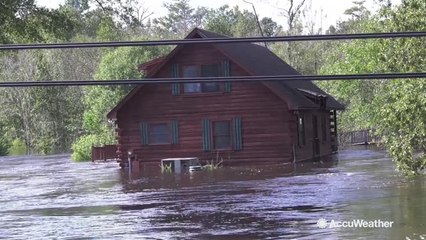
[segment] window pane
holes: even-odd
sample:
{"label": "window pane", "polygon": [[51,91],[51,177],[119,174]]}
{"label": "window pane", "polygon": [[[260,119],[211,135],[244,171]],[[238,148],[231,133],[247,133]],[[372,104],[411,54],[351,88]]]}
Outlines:
{"label": "window pane", "polygon": [[212,64],[214,65],[202,65],[201,68],[201,76],[204,77],[218,77],[219,75],[219,68],[217,64]]}
{"label": "window pane", "polygon": [[229,121],[228,121],[222,121],[218,122],[214,122],[213,125],[213,134],[214,148],[217,149],[227,149],[231,147],[230,123]]}
{"label": "window pane", "polygon": [[[199,75],[199,66],[195,65],[191,65],[193,66],[184,66],[183,73],[183,77],[198,77]],[[197,93],[201,92],[201,84],[199,83],[188,83],[184,84],[184,92],[187,93]]]}
{"label": "window pane", "polygon": [[184,66],[183,73],[183,77],[198,77],[199,75],[199,66],[193,65],[191,66]]}
{"label": "window pane", "polygon": [[158,124],[150,124],[149,127],[149,144],[155,144],[170,143],[169,132],[168,124],[166,123],[160,123]]}
{"label": "window pane", "polygon": [[188,83],[184,84],[184,92],[187,93],[197,93],[201,92],[201,84],[199,83]]}
{"label": "window pane", "polygon": [[230,123],[227,121],[223,121],[219,122],[214,122],[214,134],[215,136],[222,135],[228,135],[229,137],[230,131]]}
{"label": "window pane", "polygon": [[203,83],[203,92],[215,92],[219,91],[219,84],[217,83]]}
{"label": "window pane", "polygon": [[215,149],[226,149],[230,148],[230,137],[229,135],[227,136],[218,136],[214,137],[214,143]]}
{"label": "window pane", "polygon": [[151,135],[149,139],[149,143],[152,144],[160,144],[169,143],[169,138],[168,134],[158,134],[156,135]]}

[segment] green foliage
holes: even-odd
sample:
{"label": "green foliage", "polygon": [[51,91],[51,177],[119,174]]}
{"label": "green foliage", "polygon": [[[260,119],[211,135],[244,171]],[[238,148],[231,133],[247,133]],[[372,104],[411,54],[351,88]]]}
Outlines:
{"label": "green foliage", "polygon": [[[84,99],[85,108],[83,120],[84,131],[88,134],[83,136],[73,144],[73,160],[80,161],[90,159],[90,153],[92,145],[103,144],[114,144],[114,132],[111,124],[107,122],[106,115],[134,86],[114,87],[109,87],[97,86],[95,87],[87,87]],[[164,50],[169,48],[137,47],[119,48],[112,51],[108,51],[102,59],[97,72],[95,78],[100,80],[117,79],[138,79],[143,77],[136,64],[146,62],[162,55]]]}
{"label": "green foliage", "polygon": [[[102,59],[97,72],[95,78],[100,80],[121,79],[138,79],[142,78],[142,74],[137,68],[139,62],[140,64],[161,56],[165,48],[157,47],[133,47],[131,48],[120,48],[107,53]],[[86,110],[84,113],[84,127],[88,133],[97,134],[102,132],[103,127],[108,125],[106,121],[106,115],[122,98],[126,94],[133,88],[132,86],[116,87],[106,87],[98,86],[96,87],[88,87],[84,100]]]}
{"label": "green foliage", "polygon": [[4,156],[8,155],[9,151],[10,145],[9,141],[6,136],[6,130],[4,124],[0,122],[0,156]]}
{"label": "green foliage", "polygon": [[71,148],[72,152],[71,158],[76,162],[87,161],[91,160],[91,152],[92,146],[98,146],[110,144],[115,144],[115,136],[112,129],[104,128],[101,133],[97,134],[90,134],[84,135],[80,137],[73,143]]}
{"label": "green foliage", "polygon": [[[344,131],[369,127],[375,129],[377,134],[381,136],[383,143],[396,163],[397,169],[407,175],[414,175],[422,173],[426,166],[426,94],[426,84],[421,80],[400,80],[396,79],[388,81],[384,80],[366,81],[340,81],[320,83],[325,89],[347,105],[347,111],[340,116],[340,126]],[[328,58],[328,63],[321,71],[327,74],[395,72],[426,72],[426,40],[422,38],[399,39],[373,40],[364,41],[360,40],[339,44]],[[378,32],[382,31],[387,32],[425,31],[426,21],[424,14],[426,10],[425,0],[405,0],[400,6],[394,7],[384,6],[378,15],[367,18],[360,18],[358,22],[353,24],[365,31]]]}
{"label": "green foliage", "polygon": [[153,29],[155,33],[161,37],[167,37],[172,35],[180,37],[187,33],[193,28],[200,25],[206,13],[206,9],[202,8],[194,9],[189,4],[189,0],[173,0],[172,3],[164,3],[163,6],[168,12],[166,16],[157,18],[153,20]]}
{"label": "green foliage", "polygon": [[172,163],[168,164],[161,164],[161,172],[164,173],[171,173],[173,172]]}
{"label": "green foliage", "polygon": [[17,138],[13,140],[11,145],[8,151],[9,153],[9,155],[14,156],[24,155],[27,153],[27,149],[26,145],[21,139]]}
{"label": "green foliage", "polygon": [[[230,8],[227,4],[217,9],[210,9],[207,13],[205,21],[205,27],[207,30],[222,34],[229,36],[237,37],[254,36],[260,36],[260,31],[258,27],[256,18],[254,14],[246,10],[241,11],[237,6]],[[281,28],[279,25],[270,18],[264,18],[260,20],[260,24],[265,35],[266,36],[272,36],[279,32]]]}
{"label": "green foliage", "polygon": [[111,17],[110,16],[106,16],[101,18],[101,21],[99,27],[97,31],[97,37],[99,41],[115,41],[120,40],[120,32],[118,28]]}
{"label": "green foliage", "polygon": [[91,152],[92,146],[99,146],[100,142],[99,143],[100,136],[96,135],[84,135],[79,138],[73,143],[72,148],[73,153],[72,153],[71,157],[75,162],[90,161],[91,159]]}
{"label": "green foliage", "polygon": [[221,161],[213,160],[209,161],[208,160],[206,164],[202,166],[202,168],[207,170],[210,171],[217,170],[217,169],[222,167],[223,159],[219,160]]}

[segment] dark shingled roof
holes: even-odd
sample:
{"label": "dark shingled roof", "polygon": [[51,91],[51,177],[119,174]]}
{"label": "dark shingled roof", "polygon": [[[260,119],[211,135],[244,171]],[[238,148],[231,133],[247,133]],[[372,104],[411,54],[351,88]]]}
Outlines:
{"label": "dark shingled roof", "polygon": [[[273,75],[301,75],[301,74],[265,47],[251,43],[229,43],[225,44],[214,44],[220,51],[229,57],[251,74],[254,75],[264,76]],[[289,102],[289,108],[294,110],[301,109],[307,109],[318,108],[318,105],[309,100],[300,90],[303,90],[315,93],[318,95],[323,95],[327,96],[327,101],[326,105],[327,109],[343,110],[344,106],[337,101],[331,96],[326,93],[310,81],[285,81],[281,82],[273,82],[265,83],[276,90],[281,91]],[[228,37],[223,35],[196,28],[188,37],[193,36],[194,31],[203,38],[221,38]]]}
{"label": "dark shingled roof", "polygon": [[[212,44],[233,62],[241,67],[251,75],[265,76],[272,75],[302,75],[265,47],[250,43],[221,43],[223,44]],[[326,96],[326,109],[331,110],[344,110],[344,106],[334,99],[334,98],[323,91],[310,81],[276,81],[272,82],[261,82],[275,94],[284,99],[288,104],[289,110],[318,109],[320,106],[306,97],[306,93],[312,96]],[[179,52],[183,45],[179,45],[170,54],[161,59],[165,61],[158,61],[156,59],[144,65],[149,65],[150,70],[146,77],[151,77],[169,61],[173,56]],[[228,37],[223,35],[196,28],[187,35],[186,39],[198,37],[205,38],[221,38]],[[107,114],[108,119],[116,118],[117,110],[121,108],[143,85],[133,89],[124,99]]]}

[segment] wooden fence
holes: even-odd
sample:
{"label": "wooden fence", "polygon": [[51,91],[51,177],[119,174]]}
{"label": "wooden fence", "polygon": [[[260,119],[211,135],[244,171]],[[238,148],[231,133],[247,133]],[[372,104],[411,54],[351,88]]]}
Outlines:
{"label": "wooden fence", "polygon": [[92,161],[101,160],[105,160],[103,161],[109,160],[113,160],[117,159],[117,153],[116,155],[117,147],[116,145],[105,145],[101,147],[98,147],[92,146]]}

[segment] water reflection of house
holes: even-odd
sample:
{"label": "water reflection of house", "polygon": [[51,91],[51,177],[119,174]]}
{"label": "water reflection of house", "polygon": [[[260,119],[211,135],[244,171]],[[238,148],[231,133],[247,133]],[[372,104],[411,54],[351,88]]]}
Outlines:
{"label": "water reflection of house", "polygon": [[[280,163],[305,160],[330,154],[337,149],[336,134],[336,110],[344,109],[342,105],[309,81],[285,81],[281,82],[248,82],[151,84],[136,87],[115,107],[106,116],[115,122],[118,136],[118,154],[122,160],[126,160],[128,151],[135,155],[140,162],[158,164],[162,158],[175,157],[197,157],[203,160],[210,160],[217,157],[218,152],[225,165]],[[297,71],[263,46],[249,43],[233,43],[229,44],[198,44],[178,46],[166,56],[141,65],[149,78],[183,77],[247,76],[254,75],[300,75]],[[186,38],[216,38],[225,36],[195,28]]]}

